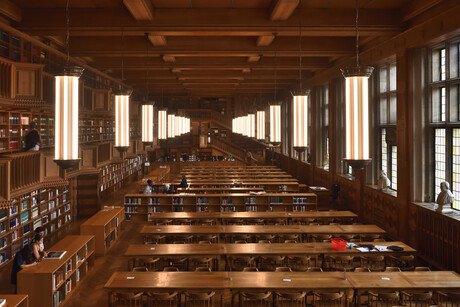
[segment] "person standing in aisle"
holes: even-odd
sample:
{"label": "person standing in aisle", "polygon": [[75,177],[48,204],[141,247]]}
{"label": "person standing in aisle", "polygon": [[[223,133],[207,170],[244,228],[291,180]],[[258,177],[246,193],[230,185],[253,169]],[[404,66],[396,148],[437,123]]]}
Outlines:
{"label": "person standing in aisle", "polygon": [[25,137],[25,146],[24,151],[39,151],[41,143],[41,137],[37,129],[36,128],[36,123],[32,121],[30,124],[30,130]]}

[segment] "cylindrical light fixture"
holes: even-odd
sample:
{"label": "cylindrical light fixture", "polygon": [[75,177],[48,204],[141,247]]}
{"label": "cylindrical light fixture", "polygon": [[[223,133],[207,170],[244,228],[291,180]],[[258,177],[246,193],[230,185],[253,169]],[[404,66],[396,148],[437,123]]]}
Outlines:
{"label": "cylindrical light fixture", "polygon": [[73,167],[79,163],[78,150],[78,129],[79,103],[78,99],[79,87],[79,78],[82,74],[84,69],[80,67],[66,67],[62,74],[55,76],[55,158],[54,162],[58,164],[61,168],[66,169]]}
{"label": "cylindrical light fixture", "polygon": [[129,97],[133,91],[130,89],[126,89],[120,91],[116,93],[115,98],[115,122],[116,126],[115,137],[115,146],[118,151],[121,152],[127,151],[129,147],[129,133],[130,135],[129,126]]}
{"label": "cylindrical light fixture", "polygon": [[181,121],[180,116],[175,116],[174,124],[175,128],[174,127],[175,131],[174,130],[175,134],[174,136],[176,136],[174,137],[180,136],[181,133],[180,128],[180,123]]}
{"label": "cylindrical light fixture", "polygon": [[248,136],[249,135],[248,130],[249,130],[248,127],[248,117],[247,115],[243,117],[243,134],[244,136]]}
{"label": "cylindrical light fixture", "polygon": [[153,139],[154,137],[153,133],[154,109],[153,105],[149,104],[145,104],[143,105],[142,106],[142,142],[147,143],[153,143]]}
{"label": "cylindrical light fixture", "polygon": [[255,138],[255,114],[248,114],[248,137],[253,138]]}
{"label": "cylindrical light fixture", "polygon": [[170,138],[174,138],[175,136],[175,115],[173,114],[168,114],[168,128],[167,137]]}
{"label": "cylindrical light fixture", "polygon": [[260,140],[264,140],[265,138],[265,111],[257,111],[257,139]]}
{"label": "cylindrical light fixture", "polygon": [[277,104],[274,104],[270,105],[270,143],[274,146],[279,146],[281,142],[281,105]]}
{"label": "cylindrical light fixture", "polygon": [[165,110],[159,110],[158,113],[158,139],[163,140],[167,138],[167,111]]}
{"label": "cylindrical light fixture", "polygon": [[341,69],[343,75],[345,79],[345,110],[346,146],[345,161],[354,168],[358,169],[362,169],[371,162],[369,146],[369,138],[370,134],[369,127],[369,78],[373,71],[373,67],[365,66],[367,67],[354,67]]}
{"label": "cylindrical light fixture", "polygon": [[307,148],[308,144],[308,103],[309,91],[307,90],[305,91],[301,91],[293,94],[293,146],[296,151],[300,153],[304,152]]}

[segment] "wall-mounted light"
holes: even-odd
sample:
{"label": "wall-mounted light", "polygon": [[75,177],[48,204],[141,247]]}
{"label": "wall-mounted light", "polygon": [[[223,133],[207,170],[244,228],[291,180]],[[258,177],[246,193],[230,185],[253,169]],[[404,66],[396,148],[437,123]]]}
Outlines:
{"label": "wall-mounted light", "polygon": [[126,89],[117,92],[115,96],[115,122],[116,126],[115,135],[115,148],[121,153],[127,151],[129,147],[129,138],[130,134],[129,127],[129,98],[132,92],[132,89]]}
{"label": "wall-mounted light", "polygon": [[257,114],[257,139],[260,140],[265,140],[265,111],[257,111],[256,116]]}
{"label": "wall-mounted light", "polygon": [[79,163],[78,150],[78,129],[79,103],[78,99],[79,87],[79,79],[84,69],[80,67],[66,67],[61,75],[57,75],[55,78],[55,162],[63,169],[71,168]]}
{"label": "wall-mounted light", "polygon": [[274,146],[279,146],[281,143],[281,105],[277,104],[274,104],[270,105],[270,143]]}

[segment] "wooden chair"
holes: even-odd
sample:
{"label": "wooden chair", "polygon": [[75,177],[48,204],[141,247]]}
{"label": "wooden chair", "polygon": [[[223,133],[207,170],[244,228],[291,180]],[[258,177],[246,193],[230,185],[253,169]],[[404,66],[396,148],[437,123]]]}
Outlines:
{"label": "wooden chair", "polygon": [[374,307],[384,307],[388,306],[389,307],[395,305],[399,305],[399,292],[397,291],[381,291],[383,292],[368,291],[369,299],[368,298],[369,306]]}
{"label": "wooden chair", "polygon": [[270,244],[271,242],[272,241],[268,240],[262,239],[264,240],[258,240],[258,243],[265,244]]}
{"label": "wooden chair", "polygon": [[238,244],[246,244],[247,242],[243,240],[237,240],[233,243]]}
{"label": "wooden chair", "polygon": [[306,271],[307,272],[323,272],[322,268],[318,267],[308,267]]}
{"label": "wooden chair", "polygon": [[193,224],[193,220],[191,219],[181,219],[183,220],[178,220],[178,225],[191,225]]}
{"label": "wooden chair", "polygon": [[280,292],[276,292],[275,301],[275,306],[280,307],[285,307],[283,306],[290,307],[299,307],[306,306],[306,298],[307,292],[303,291],[278,291]]}
{"label": "wooden chair", "polygon": [[195,239],[195,236],[193,235],[177,235],[179,236],[174,236],[173,238],[173,244],[182,244],[180,243],[174,243],[175,242],[183,242],[187,244],[191,244],[194,243]]}
{"label": "wooden chair", "polygon": [[213,269],[215,269],[215,259],[212,257],[195,257],[189,259],[189,270],[193,270],[192,271],[199,267],[206,267],[212,270]]}
{"label": "wooden chair", "polygon": [[368,269],[370,268],[366,268],[358,267],[354,269],[354,272],[372,272]]}
{"label": "wooden chair", "polygon": [[300,271],[304,272],[305,271],[311,266],[311,262],[312,260],[311,256],[286,256],[286,265],[290,267],[295,271]]}
{"label": "wooden chair", "polygon": [[433,295],[432,291],[401,291],[401,300],[405,306],[418,307],[426,307],[430,306],[433,302]]}
{"label": "wooden chair", "polygon": [[277,268],[275,267],[284,266],[285,260],[285,256],[263,256],[259,258],[258,268],[264,271],[273,271]]}
{"label": "wooden chair", "polygon": [[377,238],[379,239],[374,239],[373,242],[385,242],[385,239],[381,238]]}
{"label": "wooden chair", "polygon": [[141,307],[143,303],[143,293],[141,292],[137,293],[129,292],[114,292],[116,293],[112,293],[111,297],[112,303],[111,301],[111,306],[116,307]]}
{"label": "wooden chair", "polygon": [[295,240],[284,240],[284,243],[292,243],[290,244],[295,243],[299,243]]}
{"label": "wooden chair", "polygon": [[401,272],[401,269],[398,267],[386,267],[385,270],[385,272]]}
{"label": "wooden chair", "polygon": [[279,239],[280,242],[288,243],[288,242],[285,241],[292,241],[290,242],[289,243],[296,243],[300,242],[300,236],[297,234],[285,234],[280,236]]}
{"label": "wooden chair", "polygon": [[276,242],[277,236],[272,234],[270,235],[260,235],[256,236],[256,238],[258,241],[258,243],[264,243],[260,241],[269,241],[269,243],[273,243]]}
{"label": "wooden chair", "polygon": [[197,240],[208,241],[212,243],[216,243],[218,242],[218,238],[217,235],[213,234],[209,234],[211,235],[201,235],[197,236]]}
{"label": "wooden chair", "polygon": [[180,303],[178,292],[146,292],[147,298],[147,306],[150,307],[171,307],[178,306]]}
{"label": "wooden chair", "polygon": [[144,266],[140,266],[138,267],[134,267],[132,268],[132,272],[148,272],[148,268]]}
{"label": "wooden chair", "polygon": [[459,307],[460,305],[460,292],[449,292],[437,291],[436,294],[436,299],[437,305],[444,306],[455,307]]}
{"label": "wooden chair", "polygon": [[189,267],[189,259],[186,257],[170,257],[166,259],[166,266],[172,267],[176,267],[177,268],[181,271],[187,271]]}
{"label": "wooden chair", "polygon": [[270,307],[273,305],[272,294],[271,292],[239,292],[239,306],[245,306]]}
{"label": "wooden chair", "polygon": [[275,270],[275,272],[292,272],[292,269],[289,267],[276,267]]}
{"label": "wooden chair", "polygon": [[186,291],[185,294],[185,306],[191,307],[195,307],[199,306],[204,307],[209,307],[214,306],[214,300],[215,292],[213,291],[206,292],[190,291]]}
{"label": "wooden chair", "polygon": [[414,271],[430,271],[432,270],[428,267],[416,267],[415,266]]}
{"label": "wooden chair", "polygon": [[259,272],[258,268],[256,267],[244,267],[243,270],[243,272]]}
{"label": "wooden chair", "polygon": [[394,266],[396,266],[400,267],[402,271],[411,271],[415,269],[415,264],[414,266],[415,259],[414,255],[402,255],[398,256],[395,256],[391,257],[394,264]]}
{"label": "wooden chair", "polygon": [[163,270],[165,272],[179,272],[179,268],[175,267],[172,267],[168,266],[169,267],[164,267]]}
{"label": "wooden chair", "polygon": [[338,271],[348,270],[349,272],[353,268],[354,256],[342,255],[331,255],[326,257],[326,267],[331,270]]}
{"label": "wooden chair", "polygon": [[212,271],[211,268],[207,267],[197,267],[196,269],[195,267],[195,272],[210,272]]}
{"label": "wooden chair", "polygon": [[133,267],[145,267],[149,270],[147,271],[160,271],[162,268],[162,263],[161,258],[158,258],[149,257],[145,258],[140,258],[136,259]]}
{"label": "wooden chair", "polygon": [[364,242],[372,242],[376,239],[380,239],[380,234],[362,234],[364,235],[360,235],[361,241]]}
{"label": "wooden chair", "polygon": [[204,241],[198,241],[198,244],[212,244],[212,242],[211,241],[207,241],[203,240]]}
{"label": "wooden chair", "polygon": [[230,257],[229,261],[230,265],[230,270],[233,271],[241,271],[246,267],[255,267],[256,265],[256,258],[249,256],[239,256],[235,257]]}
{"label": "wooden chair", "polygon": [[346,298],[343,291],[335,292],[315,292],[317,291],[313,292],[313,306],[336,307],[340,307],[345,306],[346,300]]}
{"label": "wooden chair", "polygon": [[144,236],[144,244],[161,244],[165,243],[166,239],[166,236],[164,235],[146,235],[148,236]]}
{"label": "wooden chair", "polygon": [[297,225],[309,225],[307,224],[318,222],[313,218],[293,218],[291,223]]}
{"label": "wooden chair", "polygon": [[217,222],[213,219],[201,219],[196,221],[195,225],[215,225],[216,223]]}
{"label": "wooden chair", "polygon": [[248,219],[247,221],[247,225],[263,225],[265,224],[265,220],[263,219]]}
{"label": "wooden chair", "polygon": [[243,241],[247,242],[251,242],[252,240],[251,236],[247,234],[238,234],[240,235],[236,235],[230,236],[230,242]]}
{"label": "wooden chair", "polygon": [[385,267],[385,257],[382,255],[368,255],[364,256],[361,256],[361,267],[366,267],[370,269],[372,271],[383,271]]}
{"label": "wooden chair", "polygon": [[311,241],[316,242],[322,242],[326,240],[328,241],[326,242],[330,242],[332,235],[328,234],[314,234],[316,235],[311,235]]}

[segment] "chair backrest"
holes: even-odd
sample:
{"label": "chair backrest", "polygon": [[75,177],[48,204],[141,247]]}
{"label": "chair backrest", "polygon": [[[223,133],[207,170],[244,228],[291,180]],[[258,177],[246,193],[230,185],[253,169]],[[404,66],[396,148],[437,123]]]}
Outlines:
{"label": "chair backrest", "polygon": [[211,272],[211,268],[207,267],[198,267],[194,270],[197,272]]}
{"label": "chair backrest", "polygon": [[211,244],[211,241],[207,241],[203,240],[204,241],[199,241],[198,244]]}
{"label": "chair backrest", "polygon": [[323,272],[322,268],[320,267],[308,267],[307,270],[307,272]]}
{"label": "chair backrest", "polygon": [[414,271],[430,271],[432,270],[428,267],[415,267]]}
{"label": "chair backrest", "polygon": [[132,268],[132,272],[147,272],[148,270],[148,268],[144,266],[140,266],[142,267],[134,267]]}
{"label": "chair backrest", "polygon": [[244,267],[243,270],[243,272],[257,272],[259,271],[257,267]]}
{"label": "chair backrest", "polygon": [[180,270],[176,267],[164,267],[163,270],[165,272],[177,272]]}
{"label": "chair backrest", "polygon": [[271,241],[269,240],[258,240],[258,243],[271,243]]}
{"label": "chair backrest", "polygon": [[386,267],[385,270],[385,272],[401,272],[401,269],[398,267]]}
{"label": "chair backrest", "polygon": [[292,269],[289,267],[276,267],[275,270],[275,272],[292,272]]}
{"label": "chair backrest", "polygon": [[143,293],[141,292],[137,293],[133,292],[116,292],[112,294],[112,302],[111,306],[122,307],[141,307],[142,305],[142,297]]}
{"label": "chair backrest", "polygon": [[358,267],[354,269],[354,272],[371,272],[369,268],[366,268]]}

